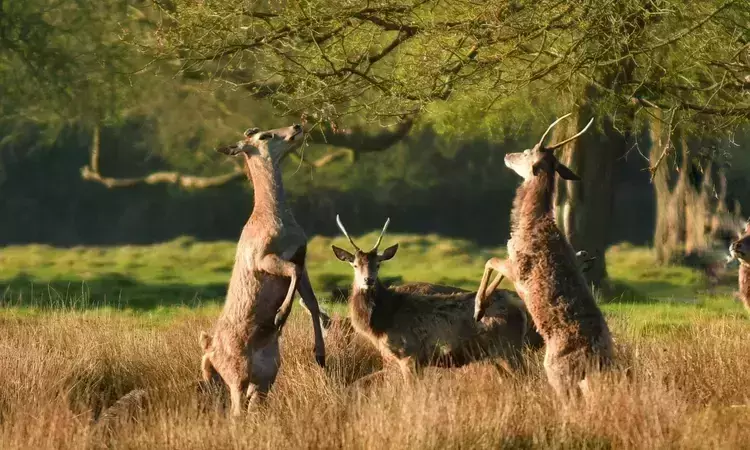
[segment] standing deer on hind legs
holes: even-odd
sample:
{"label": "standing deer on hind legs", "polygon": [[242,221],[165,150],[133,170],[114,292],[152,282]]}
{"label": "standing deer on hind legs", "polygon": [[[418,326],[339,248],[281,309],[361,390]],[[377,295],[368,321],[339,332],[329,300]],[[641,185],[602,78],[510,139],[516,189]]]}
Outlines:
{"label": "standing deer on hind legs", "polygon": [[750,218],[745,226],[744,233],[735,241],[731,243],[729,250],[731,258],[738,260],[740,264],[738,280],[739,295],[740,299],[748,312],[750,312]]}
{"label": "standing deer on hind legs", "polygon": [[[519,295],[523,299],[546,346],[544,365],[549,382],[561,398],[577,397],[581,388],[586,388],[589,372],[611,365],[612,356],[612,341],[608,327],[580,270],[575,251],[556,225],[553,215],[553,198],[556,174],[567,180],[581,180],[578,176],[557,160],[553,151],[583,134],[591,126],[593,120],[575,136],[549,147],[544,146],[545,138],[552,128],[569,114],[553,122],[533,149],[505,155],[505,164],[524,179],[517,191],[511,215],[511,237],[508,243],[508,260],[493,258],[487,261],[475,302],[475,319],[479,320],[484,315],[487,295],[493,291],[504,277],[512,281]],[[488,288],[487,283],[493,270],[499,273]]]}
{"label": "standing deer on hind legs", "polygon": [[283,326],[291,310],[294,293],[298,291],[312,317],[314,333],[316,362],[321,366],[325,366],[325,351],[318,306],[305,265],[307,238],[286,204],[280,165],[285,156],[299,147],[304,134],[302,126],[296,125],[267,131],[251,128],[244,132],[244,139],[233,145],[217,149],[221,154],[242,155],[254,188],[254,205],[252,213],[243,229],[237,247],[234,265],[223,310],[211,334],[201,332],[200,344],[204,352],[202,360],[202,376],[205,381],[221,379],[229,386],[233,415],[240,415],[247,401],[249,408],[263,401],[275,380],[280,366],[279,337]]}

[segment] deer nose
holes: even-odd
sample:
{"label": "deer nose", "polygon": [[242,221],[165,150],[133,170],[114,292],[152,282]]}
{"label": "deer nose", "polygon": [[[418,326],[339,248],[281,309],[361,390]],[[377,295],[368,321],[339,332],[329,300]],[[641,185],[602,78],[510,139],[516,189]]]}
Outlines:
{"label": "deer nose", "polygon": [[297,131],[297,132],[302,130],[302,126],[299,124],[293,124],[292,126],[293,130]]}
{"label": "deer nose", "polygon": [[374,283],[374,278],[368,277],[367,276],[364,280],[365,282],[368,286],[372,286]]}

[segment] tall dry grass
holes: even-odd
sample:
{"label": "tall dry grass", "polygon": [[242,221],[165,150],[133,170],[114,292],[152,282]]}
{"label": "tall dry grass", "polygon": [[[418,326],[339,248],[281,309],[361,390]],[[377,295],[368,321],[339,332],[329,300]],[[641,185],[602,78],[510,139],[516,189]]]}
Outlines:
{"label": "tall dry grass", "polygon": [[[282,344],[283,360],[281,372],[265,409],[235,422],[217,410],[201,410],[193,385],[199,373],[198,330],[209,328],[211,320],[197,316],[167,322],[114,314],[68,312],[34,317],[0,316],[0,445],[3,449],[86,448],[291,448],[415,448],[742,448],[750,444],[750,323],[736,320],[698,322],[689,332],[643,336],[622,320],[612,322],[620,359],[632,368],[632,381],[614,376],[597,383],[588,405],[565,409],[556,403],[542,373],[541,354],[529,355],[529,373],[503,377],[489,362],[452,370],[428,370],[422,379],[406,385],[395,370],[380,383],[364,388],[350,386],[353,380],[381,367],[377,355],[361,341],[334,334],[328,337],[329,367],[325,372],[313,363],[312,336],[307,317],[296,310],[285,330]],[[149,392],[148,408],[129,422],[117,423],[110,434],[93,433],[92,418],[122,395],[141,386]]]}

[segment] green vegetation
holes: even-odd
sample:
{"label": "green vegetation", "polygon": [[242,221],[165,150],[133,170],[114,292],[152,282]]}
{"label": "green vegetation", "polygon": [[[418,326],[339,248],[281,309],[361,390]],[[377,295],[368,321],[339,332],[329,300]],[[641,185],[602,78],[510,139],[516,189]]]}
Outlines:
{"label": "green vegetation", "polygon": [[[117,310],[130,315],[155,314],[164,318],[194,314],[215,315],[222,301],[234,260],[235,242],[198,242],[189,238],[181,238],[163,244],[143,246],[54,248],[42,245],[11,246],[0,250],[2,302],[6,314],[37,315],[50,310]],[[629,326],[645,330],[664,330],[700,320],[743,319],[744,311],[732,296],[734,280],[709,292],[704,277],[697,271],[682,267],[657,265],[653,253],[649,249],[622,244],[609,249],[608,256],[611,260],[611,284],[598,294],[605,311],[616,320],[627,320]],[[383,266],[382,277],[399,282],[424,281],[475,289],[485,261],[491,255],[504,255],[504,248],[480,248],[467,241],[431,235],[422,236],[393,234],[386,237],[386,242],[398,242],[400,247],[396,258]],[[331,301],[341,300],[341,289],[346,289],[351,281],[351,268],[332,257],[330,245],[348,246],[345,238],[314,237],[309,244],[308,265],[316,293],[328,308],[343,312],[343,307]],[[374,232],[357,238],[364,245],[375,240],[378,235]],[[513,289],[504,281],[504,288]]]}

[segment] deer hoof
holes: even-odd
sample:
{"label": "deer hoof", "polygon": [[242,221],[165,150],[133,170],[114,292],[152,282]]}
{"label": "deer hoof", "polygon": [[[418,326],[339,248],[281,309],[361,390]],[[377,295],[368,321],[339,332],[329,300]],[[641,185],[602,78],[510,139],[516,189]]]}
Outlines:
{"label": "deer hoof", "polygon": [[325,355],[316,354],[315,357],[315,358],[317,365],[324,369],[325,369],[326,365],[325,360]]}
{"label": "deer hoof", "polygon": [[274,325],[278,328],[276,329],[281,329],[283,326],[285,322],[286,317],[285,316],[280,310],[276,315],[274,321]]}

